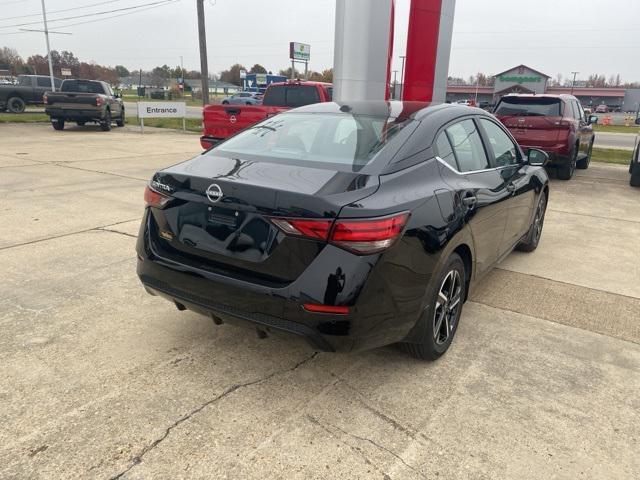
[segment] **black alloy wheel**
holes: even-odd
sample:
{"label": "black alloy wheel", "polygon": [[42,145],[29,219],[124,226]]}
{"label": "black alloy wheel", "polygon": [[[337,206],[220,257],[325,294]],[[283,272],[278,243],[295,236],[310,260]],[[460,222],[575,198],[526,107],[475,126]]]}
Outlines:
{"label": "black alloy wheel", "polygon": [[531,252],[537,248],[542,233],[547,205],[547,196],[545,192],[542,192],[540,196],[532,224],[524,240],[515,247],[520,251]]}
{"label": "black alloy wheel", "polygon": [[429,296],[427,305],[416,325],[421,328],[423,333],[423,340],[419,343],[400,343],[401,348],[415,358],[426,360],[436,360],[446,352],[451,344],[458,327],[463,305],[466,298],[467,280],[464,263],[458,253],[452,253],[441,271],[434,289]]}

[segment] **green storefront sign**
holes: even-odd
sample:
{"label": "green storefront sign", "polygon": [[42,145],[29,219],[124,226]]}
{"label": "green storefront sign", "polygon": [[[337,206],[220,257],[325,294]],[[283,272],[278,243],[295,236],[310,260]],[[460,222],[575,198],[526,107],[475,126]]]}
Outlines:
{"label": "green storefront sign", "polygon": [[538,83],[542,81],[541,77],[537,76],[522,76],[508,75],[504,75],[499,77],[500,81],[505,82],[513,82],[521,84],[524,83]]}

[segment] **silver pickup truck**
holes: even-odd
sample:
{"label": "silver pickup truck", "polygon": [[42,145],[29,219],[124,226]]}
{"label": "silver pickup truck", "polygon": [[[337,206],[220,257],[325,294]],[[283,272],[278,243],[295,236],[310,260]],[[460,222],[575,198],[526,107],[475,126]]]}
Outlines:
{"label": "silver pickup truck", "polygon": [[109,131],[114,120],[119,127],[125,126],[125,109],[122,99],[114,93],[110,86],[105,82],[93,80],[64,80],[59,92],[49,92],[44,95],[45,111],[50,118],[53,128],[57,130],[63,130],[66,122],[74,122],[81,127],[89,122],[98,123],[102,131]]}

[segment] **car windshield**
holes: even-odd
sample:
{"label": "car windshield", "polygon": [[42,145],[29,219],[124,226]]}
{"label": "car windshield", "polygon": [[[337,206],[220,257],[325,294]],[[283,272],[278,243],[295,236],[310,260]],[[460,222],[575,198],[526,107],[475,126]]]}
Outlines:
{"label": "car windshield", "polygon": [[504,97],[501,100],[494,114],[498,116],[560,116],[561,102],[559,98],[539,97]]}
{"label": "car windshield", "polygon": [[284,113],[266,120],[240,133],[212,150],[216,154],[237,155],[255,155],[262,159],[294,160],[314,163],[319,165],[328,163],[360,168],[368,164],[379,151],[403,128],[411,122],[390,117],[336,114]]}
{"label": "car windshield", "polygon": [[91,82],[72,80],[66,80],[62,83],[61,92],[70,92],[87,93],[100,94],[104,93],[102,85],[98,82]]}

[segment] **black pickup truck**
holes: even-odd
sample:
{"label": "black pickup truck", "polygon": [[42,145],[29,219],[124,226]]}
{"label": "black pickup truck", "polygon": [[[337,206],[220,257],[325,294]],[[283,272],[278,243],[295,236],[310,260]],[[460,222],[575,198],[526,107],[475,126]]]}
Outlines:
{"label": "black pickup truck", "polygon": [[110,86],[105,82],[93,80],[82,80],[70,79],[63,82],[59,92],[48,92],[44,97],[44,102],[46,106],[45,112],[50,117],[53,128],[57,130],[63,130],[66,121],[76,122],[80,127],[89,122],[98,123],[103,131],[109,131],[114,120],[119,127],[125,126],[125,109],[122,99],[114,93]]}
{"label": "black pickup truck", "polygon": [[[51,80],[49,76],[26,75],[19,75],[15,84],[6,84],[0,85],[0,112],[7,110],[13,113],[23,113],[28,104],[43,104],[43,94],[48,91],[51,91]],[[56,90],[60,87],[62,80],[54,77],[54,83]]]}

